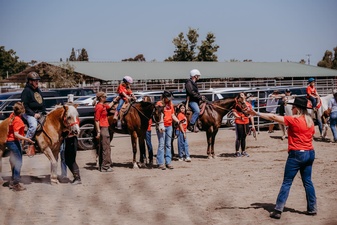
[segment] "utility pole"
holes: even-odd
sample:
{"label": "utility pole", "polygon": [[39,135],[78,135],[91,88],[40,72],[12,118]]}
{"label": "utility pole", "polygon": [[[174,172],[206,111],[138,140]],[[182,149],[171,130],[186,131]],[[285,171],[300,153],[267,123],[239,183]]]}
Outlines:
{"label": "utility pole", "polygon": [[309,66],[310,64],[310,58],[311,54],[306,54],[308,63]]}

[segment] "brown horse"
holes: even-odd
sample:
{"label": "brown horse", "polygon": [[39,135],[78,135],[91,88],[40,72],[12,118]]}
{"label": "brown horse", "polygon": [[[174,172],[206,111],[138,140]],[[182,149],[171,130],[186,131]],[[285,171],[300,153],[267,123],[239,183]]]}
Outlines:
{"label": "brown horse", "polygon": [[35,138],[39,149],[44,153],[51,163],[51,183],[58,183],[57,176],[57,164],[58,158],[61,142],[63,132],[72,132],[75,134],[79,134],[79,124],[77,119],[78,115],[77,111],[76,106],[68,105],[58,106],[46,115],[46,119],[43,125],[42,130],[36,132]]}
{"label": "brown horse", "polygon": [[[235,107],[236,108],[238,107],[242,109],[246,108],[245,104],[239,96],[234,98],[229,98],[215,101],[211,103],[206,103],[205,110],[200,114],[199,119],[198,125],[200,130],[206,131],[207,143],[207,152],[208,158],[215,158],[214,148],[215,138],[219,129],[221,125],[222,119],[225,115]],[[190,121],[192,113],[189,109],[187,115],[188,121]]]}
{"label": "brown horse", "polygon": [[[131,136],[131,140],[133,152],[133,168],[136,169],[140,167],[145,167],[144,159],[145,151],[145,140],[146,132],[149,123],[149,119],[152,118],[154,123],[156,124],[156,128],[163,132],[165,129],[163,122],[163,106],[157,106],[153,103],[149,102],[133,102],[130,106],[127,112],[123,117],[123,130],[116,129],[116,123],[113,118],[113,112],[108,118],[110,126],[110,136],[112,140],[114,131],[115,133],[130,134]],[[138,167],[136,160],[137,148],[137,142],[138,142],[140,154],[140,163]]]}

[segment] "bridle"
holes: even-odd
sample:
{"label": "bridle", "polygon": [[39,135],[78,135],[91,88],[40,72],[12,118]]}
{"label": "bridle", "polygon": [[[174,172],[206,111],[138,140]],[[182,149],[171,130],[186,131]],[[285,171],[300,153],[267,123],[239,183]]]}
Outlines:
{"label": "bridle", "polygon": [[[160,124],[164,122],[158,121],[157,122],[154,116],[156,110],[156,106],[155,105],[151,114],[152,119],[156,126],[156,128],[159,127]],[[148,120],[150,120],[150,118],[148,117],[141,111],[132,104],[131,107],[132,107],[143,116]]]}

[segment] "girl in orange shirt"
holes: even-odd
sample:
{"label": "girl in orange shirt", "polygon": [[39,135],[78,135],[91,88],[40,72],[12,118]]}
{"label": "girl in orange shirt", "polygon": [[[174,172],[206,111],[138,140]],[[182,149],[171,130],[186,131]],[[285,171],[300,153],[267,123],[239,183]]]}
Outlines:
{"label": "girl in orange shirt", "polygon": [[6,145],[10,152],[10,159],[9,159],[11,167],[12,175],[11,180],[8,187],[14,191],[22,191],[27,189],[22,185],[20,183],[21,176],[20,176],[22,164],[22,149],[20,139],[28,142],[34,145],[34,143],[31,139],[24,136],[24,132],[25,126],[21,118],[21,116],[25,111],[23,104],[20,102],[16,102],[13,107],[14,111],[9,117],[10,121],[9,128]]}
{"label": "girl in orange shirt", "polygon": [[177,117],[179,121],[179,125],[176,131],[176,135],[178,139],[178,144],[177,142],[178,148],[179,161],[183,161],[184,160],[187,162],[191,162],[191,160],[189,152],[189,147],[188,145],[186,133],[187,129],[187,119],[185,113],[186,109],[184,104],[180,104],[178,109],[178,113]]}

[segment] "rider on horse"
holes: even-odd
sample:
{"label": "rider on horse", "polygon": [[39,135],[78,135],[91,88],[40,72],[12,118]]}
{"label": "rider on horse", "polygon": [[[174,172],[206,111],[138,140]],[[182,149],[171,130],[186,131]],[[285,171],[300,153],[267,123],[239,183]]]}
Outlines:
{"label": "rider on horse", "polygon": [[185,85],[186,91],[187,103],[186,108],[190,107],[192,111],[193,112],[192,117],[187,129],[191,131],[192,132],[198,132],[198,128],[195,125],[200,113],[199,104],[200,101],[203,100],[203,96],[200,95],[196,82],[198,81],[201,75],[200,71],[196,69],[194,69],[190,71],[190,79],[187,80]]}
{"label": "rider on horse", "polygon": [[[36,72],[30,72],[27,76],[27,82],[23,91],[22,90],[21,99],[23,103],[25,108],[25,112],[22,117],[27,121],[28,125],[28,130],[25,137],[32,139],[34,136],[37,128],[38,120],[41,116],[46,114],[46,109],[41,91],[38,86],[40,77]],[[35,155],[35,150],[34,145],[30,144],[27,150],[27,155]]]}
{"label": "rider on horse", "polygon": [[316,89],[315,84],[315,79],[313,78],[309,78],[308,81],[308,85],[306,89],[307,97],[311,102],[312,104],[312,108],[315,110],[317,110],[317,106],[319,102],[320,97],[319,96]]}
{"label": "rider on horse", "polygon": [[[123,79],[122,83],[119,85],[117,90],[119,97],[119,103],[116,110],[114,115],[114,119],[118,120],[118,115],[124,103],[127,102],[131,101],[132,99],[134,100],[136,99],[131,89],[130,84],[134,83],[132,77],[128,76],[125,76]],[[117,129],[122,129],[121,124],[122,118],[121,114],[117,123]]]}

